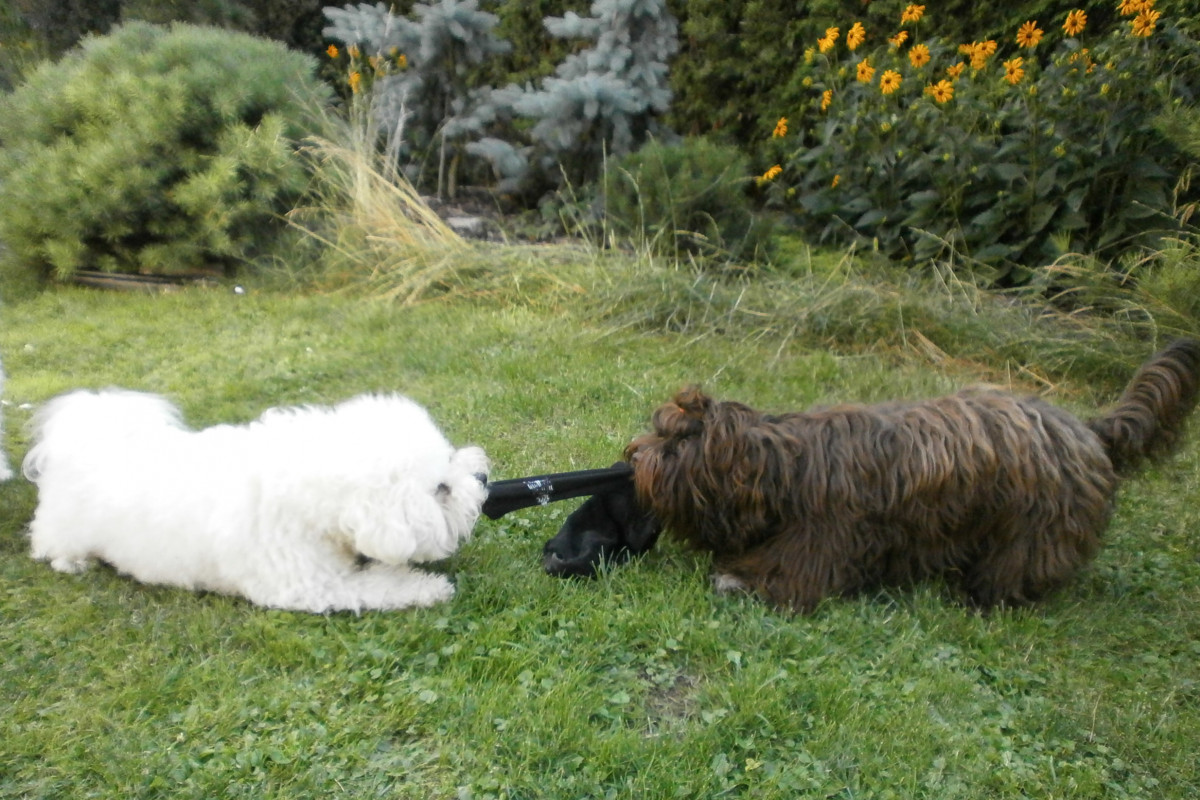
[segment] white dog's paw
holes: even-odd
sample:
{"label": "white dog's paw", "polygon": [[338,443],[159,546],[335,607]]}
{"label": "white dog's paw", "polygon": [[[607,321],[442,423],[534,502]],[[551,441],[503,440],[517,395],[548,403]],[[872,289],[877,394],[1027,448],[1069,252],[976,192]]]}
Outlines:
{"label": "white dog's paw", "polygon": [[449,600],[454,594],[454,586],[445,576],[416,570],[407,565],[392,565],[373,563],[361,569],[347,574],[337,582],[325,585],[323,591],[306,595],[302,598],[288,598],[256,599],[263,605],[318,612],[342,611],[397,610],[413,607],[427,607]]}
{"label": "white dog's paw", "polygon": [[[401,579],[386,588],[379,600],[378,608],[387,609],[399,609],[409,607],[428,607],[450,600],[456,591],[454,585],[443,575],[405,569],[402,573]],[[401,573],[401,569],[394,572]]]}
{"label": "white dog's paw", "polygon": [[55,570],[63,573],[72,574],[79,574],[85,572],[89,567],[91,563],[90,558],[77,556],[75,557],[62,556],[49,559],[50,566]]}
{"label": "white dog's paw", "polygon": [[419,592],[419,598],[414,605],[430,606],[450,600],[455,595],[455,586],[445,576],[423,573],[417,573],[423,578]]}

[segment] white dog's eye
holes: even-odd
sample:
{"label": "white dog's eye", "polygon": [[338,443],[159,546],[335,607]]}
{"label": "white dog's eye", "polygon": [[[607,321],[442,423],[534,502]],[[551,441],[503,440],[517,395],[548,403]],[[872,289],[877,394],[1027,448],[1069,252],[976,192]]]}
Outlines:
{"label": "white dog's eye", "polygon": [[451,491],[450,487],[444,483],[439,483],[436,488],[436,495],[442,496],[449,495]]}

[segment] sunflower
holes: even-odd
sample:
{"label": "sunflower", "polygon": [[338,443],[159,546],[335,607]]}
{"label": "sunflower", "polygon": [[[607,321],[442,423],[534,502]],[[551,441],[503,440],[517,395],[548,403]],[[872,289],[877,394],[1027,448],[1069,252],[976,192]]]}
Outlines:
{"label": "sunflower", "polygon": [[1023,63],[1023,58],[1016,57],[1002,63],[1005,70],[1005,78],[1010,84],[1015,85],[1021,81],[1024,76]]}
{"label": "sunflower", "polygon": [[761,185],[772,180],[782,173],[782,166],[777,164],[769,168],[769,169],[756,179],[758,184]]}
{"label": "sunflower", "polygon": [[1161,12],[1147,8],[1138,13],[1137,17],[1130,23],[1132,32],[1134,36],[1144,38],[1151,36],[1155,30],[1157,22],[1161,15]]}
{"label": "sunflower", "polygon": [[1122,0],[1118,8],[1119,14],[1123,16],[1133,16],[1153,9],[1155,0]]}
{"label": "sunflower", "polygon": [[781,138],[787,135],[788,127],[788,121],[786,117],[780,117],[775,126],[772,136],[774,138]]}
{"label": "sunflower", "polygon": [[822,53],[827,53],[833,49],[833,45],[841,34],[841,30],[835,26],[832,28],[826,28],[826,35],[822,36],[817,42],[817,47],[820,48]]}
{"label": "sunflower", "polygon": [[833,96],[833,90],[825,90],[822,95],[820,109],[823,113],[828,109],[831,104]]}
{"label": "sunflower", "polygon": [[1076,9],[1069,12],[1062,27],[1066,35],[1074,37],[1081,33],[1085,28],[1087,21],[1087,14],[1081,9]]}
{"label": "sunflower", "polygon": [[899,87],[903,78],[900,73],[894,70],[887,70],[881,75],[879,84],[882,94],[888,95],[896,91]]}
{"label": "sunflower", "polygon": [[899,48],[908,40],[908,32],[903,30],[898,32],[895,36],[889,37],[888,42],[894,47]]}
{"label": "sunflower", "polygon": [[846,38],[847,47],[851,50],[855,50],[865,40],[866,36],[865,29],[860,22],[855,22],[847,33]]}
{"label": "sunflower", "polygon": [[988,59],[995,53],[997,46],[995,40],[989,40],[984,42],[976,42],[969,45],[964,45],[960,47],[960,51],[969,56],[971,68],[976,71],[982,70],[986,65]]}
{"label": "sunflower", "polygon": [[339,55],[339,51],[335,44],[330,44],[326,50],[328,57],[332,59],[336,59]]}
{"label": "sunflower", "polygon": [[901,23],[905,24],[909,22],[918,22],[923,16],[925,9],[925,5],[909,4],[902,13]]}
{"label": "sunflower", "polygon": [[864,58],[857,66],[856,81],[863,83],[870,83],[876,70],[870,65],[869,60]]}
{"label": "sunflower", "polygon": [[1020,28],[1016,37],[1016,41],[1019,46],[1023,48],[1034,48],[1040,41],[1045,32],[1038,28],[1036,21],[1026,21]]}
{"label": "sunflower", "polygon": [[944,104],[953,98],[954,92],[954,87],[948,80],[942,80],[937,83],[929,85],[925,88],[924,93],[931,96],[937,103]]}
{"label": "sunflower", "polygon": [[1089,48],[1082,48],[1078,51],[1072,53],[1069,59],[1069,64],[1081,64],[1084,68],[1088,74],[1094,70],[1095,65],[1091,58]]}
{"label": "sunflower", "polygon": [[952,82],[957,80],[961,75],[966,66],[965,62],[961,62],[961,61],[947,68],[946,72]]}
{"label": "sunflower", "polygon": [[930,54],[927,46],[923,44],[917,44],[912,47],[909,53],[909,60],[914,67],[919,68],[928,63],[930,59]]}
{"label": "sunflower", "polygon": [[840,179],[840,174],[835,174],[831,182],[831,188],[835,188],[839,185]]}

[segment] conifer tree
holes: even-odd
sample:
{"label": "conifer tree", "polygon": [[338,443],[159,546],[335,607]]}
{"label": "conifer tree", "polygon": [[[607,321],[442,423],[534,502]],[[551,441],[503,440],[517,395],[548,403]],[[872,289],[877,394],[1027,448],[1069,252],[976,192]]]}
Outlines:
{"label": "conifer tree", "polygon": [[332,24],[325,29],[325,36],[362,48],[378,58],[394,60],[403,54],[405,67],[379,77],[373,85],[372,112],[381,130],[388,132],[390,149],[409,165],[410,176],[417,179],[421,161],[436,156],[439,194],[448,186],[452,194],[455,166],[447,163],[447,147],[471,131],[471,125],[446,125],[454,116],[462,117],[475,102],[468,84],[470,70],[493,56],[507,52],[509,45],[493,33],[499,17],[480,10],[478,0],[439,0],[435,3],[414,5],[412,20],[392,14],[384,3],[328,8],[323,11]]}
{"label": "conifer tree", "polygon": [[[510,104],[512,114],[534,121],[529,134],[542,174],[563,171],[570,180],[582,182],[596,177],[606,155],[620,156],[636,149],[649,138],[670,133],[657,119],[669,109],[672,94],[668,84],[668,59],[678,50],[677,25],[664,0],[593,0],[588,18],[569,12],[562,17],[547,17],[543,24],[557,38],[592,40],[592,46],[568,56],[538,90],[512,91],[499,99]],[[524,177],[529,151],[490,137],[468,147],[468,151],[488,159],[499,173],[511,183]]]}

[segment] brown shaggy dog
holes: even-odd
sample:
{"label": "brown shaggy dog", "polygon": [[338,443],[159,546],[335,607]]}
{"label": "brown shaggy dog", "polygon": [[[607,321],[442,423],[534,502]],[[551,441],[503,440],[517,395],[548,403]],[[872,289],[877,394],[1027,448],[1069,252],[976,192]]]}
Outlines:
{"label": "brown shaggy dog", "polygon": [[941,574],[962,588],[971,602],[981,607],[1026,604],[1059,587],[1095,555],[1111,512],[1118,479],[1146,459],[1169,451],[1197,400],[1200,342],[1180,340],[1143,365],[1113,410],[1087,423],[1036,398],[1019,398],[997,390],[971,390],[925,402],[842,406],[804,413],[766,415],[737,402],[717,402],[696,389],[687,389],[653,413],[652,430],[627,447],[639,503],[682,540],[713,553],[717,588],[751,590],[780,608],[809,612],[824,598]]}

